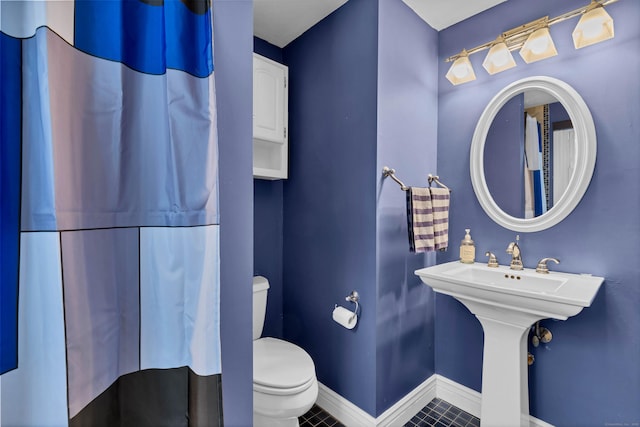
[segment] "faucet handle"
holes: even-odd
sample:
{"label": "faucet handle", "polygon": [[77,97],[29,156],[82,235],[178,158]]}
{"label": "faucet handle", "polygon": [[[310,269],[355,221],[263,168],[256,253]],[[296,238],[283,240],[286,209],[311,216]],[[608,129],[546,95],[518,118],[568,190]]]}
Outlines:
{"label": "faucet handle", "polygon": [[512,255],[516,247],[520,247],[518,246],[519,240],[519,235],[516,235],[516,239],[515,242],[510,242],[506,250],[507,253]]}
{"label": "faucet handle", "polygon": [[548,274],[549,270],[547,264],[548,261],[552,261],[558,264],[561,262],[558,259],[550,257],[546,258],[544,258],[540,260],[537,266],[535,271],[538,273],[544,274]]}
{"label": "faucet handle", "polygon": [[489,257],[488,263],[487,265],[488,267],[497,268],[499,265],[495,255],[491,252],[487,251],[485,255]]}

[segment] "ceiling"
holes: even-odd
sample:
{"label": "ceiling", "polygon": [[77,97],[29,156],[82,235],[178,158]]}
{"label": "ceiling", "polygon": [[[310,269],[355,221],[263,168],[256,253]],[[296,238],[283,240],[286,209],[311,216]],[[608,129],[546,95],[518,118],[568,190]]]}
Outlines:
{"label": "ceiling", "polygon": [[[254,35],[279,47],[284,47],[335,10],[344,4],[348,0],[254,0]],[[434,29],[439,31],[505,1],[499,0],[401,0],[406,4]]]}
{"label": "ceiling", "polygon": [[335,10],[344,4],[348,0],[254,0],[254,35],[275,45],[282,48],[295,39]]}
{"label": "ceiling", "polygon": [[412,9],[426,22],[433,28],[439,31],[503,2],[507,0],[406,0],[402,0]]}

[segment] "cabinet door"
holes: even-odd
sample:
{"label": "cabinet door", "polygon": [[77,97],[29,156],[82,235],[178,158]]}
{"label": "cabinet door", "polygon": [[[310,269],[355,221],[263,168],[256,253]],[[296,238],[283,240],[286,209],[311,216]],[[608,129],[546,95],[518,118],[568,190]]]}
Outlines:
{"label": "cabinet door", "polygon": [[287,67],[283,65],[254,54],[254,67],[253,80],[254,92],[253,115],[253,133],[255,139],[284,143],[286,139],[287,111],[286,81],[288,73]]}

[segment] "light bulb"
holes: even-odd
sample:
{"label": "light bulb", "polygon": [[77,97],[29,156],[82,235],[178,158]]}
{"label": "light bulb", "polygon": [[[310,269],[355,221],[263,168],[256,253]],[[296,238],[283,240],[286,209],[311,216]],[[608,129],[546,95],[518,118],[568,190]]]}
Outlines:
{"label": "light bulb", "polygon": [[465,63],[458,63],[460,64],[455,64],[452,69],[452,73],[456,78],[461,79],[465,77],[469,74],[469,70]]}
{"label": "light bulb", "polygon": [[585,22],[581,29],[583,37],[588,39],[592,39],[597,37],[601,33],[603,29],[603,24],[604,20],[601,18],[597,19],[593,19]]}
{"label": "light bulb", "polygon": [[508,51],[498,51],[491,56],[491,61],[496,67],[500,67],[506,64],[509,60],[510,55],[509,57]]}
{"label": "light bulb", "polygon": [[529,45],[531,52],[537,55],[541,54],[542,53],[547,49],[549,45],[549,39],[543,36],[539,36],[532,39],[530,44]]}
{"label": "light bulb", "polygon": [[613,20],[609,14],[605,11],[604,7],[597,7],[585,13],[580,19],[572,35],[575,48],[577,49],[591,45],[614,37],[614,25]]}
{"label": "light bulb", "polygon": [[483,66],[488,73],[492,75],[496,73],[501,72],[516,66],[516,64],[509,49],[504,41],[495,44],[491,47],[483,63]]}
{"label": "light bulb", "polygon": [[456,85],[468,82],[469,81],[475,80],[476,77],[471,64],[467,55],[458,57],[454,62],[445,76],[452,84]]}
{"label": "light bulb", "polygon": [[557,52],[548,28],[544,27],[537,30],[531,34],[520,51],[521,57],[528,63],[551,57],[557,55]]}

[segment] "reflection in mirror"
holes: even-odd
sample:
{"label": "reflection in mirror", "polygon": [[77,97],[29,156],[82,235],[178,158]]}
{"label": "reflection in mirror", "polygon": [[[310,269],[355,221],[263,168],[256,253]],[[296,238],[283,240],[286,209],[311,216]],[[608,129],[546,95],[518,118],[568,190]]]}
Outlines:
{"label": "reflection in mirror", "polygon": [[[593,119],[588,107],[580,95],[568,84],[552,77],[542,76],[532,76],[516,81],[507,86],[491,99],[479,119],[474,132],[470,152],[470,168],[471,182],[478,201],[488,216],[498,224],[510,230],[522,232],[534,232],[548,229],[562,221],[575,209],[587,190],[594,170],[597,153],[597,141]],[[547,211],[535,217],[536,205],[531,203],[532,218],[524,218],[526,205],[525,179],[530,176],[534,193],[533,203],[535,203],[535,181],[532,173],[525,174],[525,165],[528,161],[525,156],[525,127],[524,114],[531,96],[541,94],[552,100],[532,102],[531,106],[543,106],[543,122],[545,107],[549,116],[547,128],[548,164],[548,176],[545,185],[544,148],[541,141],[529,157],[533,159],[538,152],[538,170],[542,171],[538,183],[545,188],[544,200],[547,205]],[[568,123],[558,117],[566,113],[570,119],[572,131],[562,132]],[[553,161],[564,156],[572,161],[561,166]],[[499,138],[488,138],[498,114],[508,116],[497,120],[491,132]],[[537,118],[533,128],[540,129],[540,135],[545,135],[544,126],[538,126]],[[570,143],[564,149],[559,148],[561,139]],[[506,104],[510,104],[511,110],[500,111]],[[560,104],[565,111],[554,112]],[[509,124],[508,129],[499,125],[505,122]],[[516,188],[510,193],[506,192],[506,188]],[[490,191],[487,180],[492,182]],[[512,105],[521,105],[516,109]],[[492,164],[485,167],[485,162]],[[498,204],[494,198],[500,199]]]}
{"label": "reflection in mirror", "polygon": [[484,151],[484,171],[487,187],[496,204],[507,214],[516,218],[532,218],[542,215],[552,208],[565,192],[575,167],[575,157],[576,143],[574,130],[568,113],[561,103],[546,91],[529,89],[512,96],[498,111],[488,131]]}

